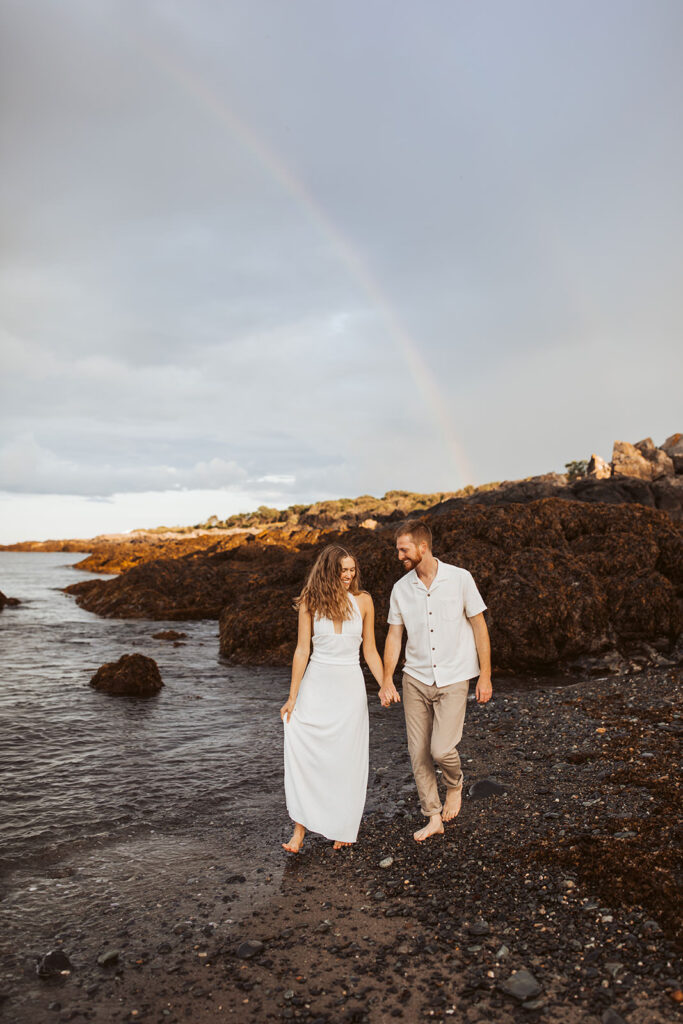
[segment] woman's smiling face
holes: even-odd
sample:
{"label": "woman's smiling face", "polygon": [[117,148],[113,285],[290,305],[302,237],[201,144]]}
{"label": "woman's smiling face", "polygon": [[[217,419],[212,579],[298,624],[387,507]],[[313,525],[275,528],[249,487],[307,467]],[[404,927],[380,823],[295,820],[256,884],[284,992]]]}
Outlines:
{"label": "woman's smiling face", "polygon": [[346,556],[341,560],[340,573],[341,583],[347,591],[351,585],[356,574],[356,567],[354,558],[350,556]]}

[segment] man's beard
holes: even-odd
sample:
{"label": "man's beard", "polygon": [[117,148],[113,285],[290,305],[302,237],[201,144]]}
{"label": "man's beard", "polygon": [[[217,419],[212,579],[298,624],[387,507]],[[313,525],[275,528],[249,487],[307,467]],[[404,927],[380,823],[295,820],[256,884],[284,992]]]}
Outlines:
{"label": "man's beard", "polygon": [[420,555],[415,559],[407,558],[403,560],[404,567],[409,570],[416,568],[420,563],[422,559]]}

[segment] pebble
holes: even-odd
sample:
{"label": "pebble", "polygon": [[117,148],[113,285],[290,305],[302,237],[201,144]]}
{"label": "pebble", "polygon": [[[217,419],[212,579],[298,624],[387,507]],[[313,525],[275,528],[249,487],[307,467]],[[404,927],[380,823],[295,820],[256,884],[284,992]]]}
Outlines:
{"label": "pebble", "polygon": [[73,966],[67,954],[61,949],[56,949],[48,952],[41,960],[36,967],[36,973],[41,977],[48,977],[66,970],[67,971],[73,970]]}
{"label": "pebble", "polygon": [[523,967],[500,984],[500,988],[507,994],[515,998],[520,1002],[525,1002],[533,999],[541,993],[542,989],[533,975]]}
{"label": "pebble", "polygon": [[248,959],[263,951],[265,944],[258,940],[246,940],[237,947],[236,956],[242,959]]}
{"label": "pebble", "polygon": [[119,950],[109,950],[97,957],[97,962],[99,966],[106,967],[114,963],[118,960],[119,954]]}
{"label": "pebble", "polygon": [[477,780],[469,789],[468,794],[471,799],[480,799],[488,797],[492,795],[499,795],[505,792],[506,788],[503,784],[491,779],[487,779]]}
{"label": "pebble", "polygon": [[601,1024],[626,1024],[623,1018],[617,1012],[610,1008],[608,1008],[603,1013],[601,1019]]}
{"label": "pebble", "polygon": [[490,930],[489,924],[485,921],[480,919],[468,926],[468,931],[470,935],[480,936],[489,934]]}
{"label": "pebble", "polygon": [[392,866],[394,862],[392,856],[388,856],[379,862],[379,867],[383,869],[387,869]]}
{"label": "pebble", "polygon": [[503,959],[509,955],[509,948],[504,944],[500,946],[500,947],[496,954],[496,959],[499,960]]}

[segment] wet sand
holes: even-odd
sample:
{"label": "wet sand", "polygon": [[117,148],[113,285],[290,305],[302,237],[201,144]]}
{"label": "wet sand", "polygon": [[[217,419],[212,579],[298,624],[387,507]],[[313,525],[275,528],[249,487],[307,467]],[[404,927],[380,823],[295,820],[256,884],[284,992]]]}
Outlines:
{"label": "wet sand", "polygon": [[[310,835],[300,856],[286,855],[278,844],[289,835],[283,800],[258,820],[213,823],[182,835],[153,834],[101,846],[52,865],[29,865],[4,879],[1,995],[5,1019],[21,1024],[49,1021],[234,1021],[383,1022],[401,1018],[407,1021],[601,1021],[608,1009],[632,1024],[676,1020],[681,980],[676,931],[681,916],[675,894],[675,829],[681,814],[675,764],[683,728],[674,708],[681,689],[675,670],[620,678],[594,679],[563,687],[499,685],[489,706],[469,705],[461,751],[468,792],[477,779],[494,778],[505,791],[479,798],[467,795],[460,816],[439,836],[420,846],[411,837],[421,820],[406,750],[401,708],[373,717],[369,812],[355,848],[333,852],[329,843]],[[71,972],[40,978],[35,968],[48,950],[62,949],[71,960]]]}

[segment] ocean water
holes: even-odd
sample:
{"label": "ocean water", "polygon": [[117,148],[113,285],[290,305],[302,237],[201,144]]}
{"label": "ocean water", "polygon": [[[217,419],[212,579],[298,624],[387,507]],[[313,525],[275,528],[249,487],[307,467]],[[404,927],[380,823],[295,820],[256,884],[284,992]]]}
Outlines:
{"label": "ocean water", "polygon": [[[72,568],[84,555],[67,553],[0,552],[0,591],[23,602],[0,613],[0,761],[3,812],[0,817],[0,865],[8,866],[31,856],[57,857],[74,847],[102,837],[130,836],[136,830],[186,827],[219,816],[228,817],[274,805],[282,789],[282,741],[279,708],[288,691],[289,673],[285,670],[243,669],[229,666],[219,659],[217,622],[173,622],[103,619],[83,610],[59,588],[92,575]],[[101,663],[138,651],[157,660],[165,686],[158,696],[147,699],[115,697],[97,692],[87,684]],[[168,627],[188,634],[183,646],[152,638],[152,634]]]}
{"label": "ocean water", "polygon": [[[282,727],[278,711],[288,692],[289,670],[274,668],[241,668],[226,664],[218,654],[218,622],[170,622],[101,618],[78,607],[73,598],[60,591],[65,585],[94,575],[73,568],[85,555],[72,553],[0,552],[0,591],[23,602],[0,613],[0,771],[1,775],[0,868],[52,863],[105,842],[142,838],[143,833],[178,837],[192,835],[205,828],[259,823],[267,832],[266,819],[288,826],[283,789]],[[105,695],[87,685],[99,665],[135,651],[156,659],[165,685],[157,696],[145,699]],[[370,689],[371,762],[385,767],[389,759],[381,740],[386,729],[396,732],[373,695]],[[181,647],[151,636],[166,627],[188,634]],[[371,784],[367,809],[385,805],[386,796]]]}

